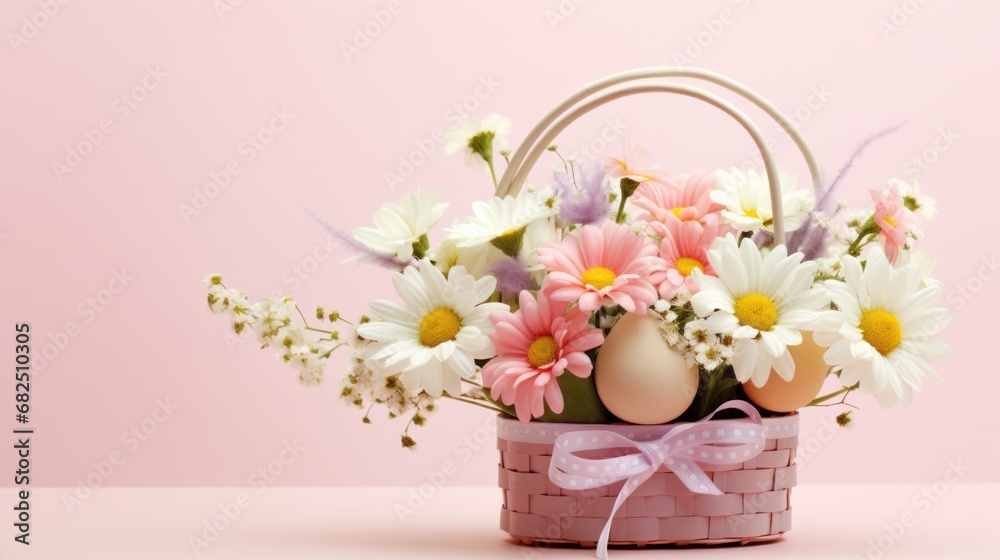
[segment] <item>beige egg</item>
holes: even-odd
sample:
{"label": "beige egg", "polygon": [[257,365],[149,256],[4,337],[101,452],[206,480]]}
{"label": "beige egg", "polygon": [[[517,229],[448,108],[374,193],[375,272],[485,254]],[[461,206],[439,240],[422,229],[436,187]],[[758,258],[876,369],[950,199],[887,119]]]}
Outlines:
{"label": "beige egg", "polygon": [[744,390],[751,401],[765,409],[776,412],[792,412],[804,406],[816,398],[823,385],[830,367],[825,363],[823,356],[827,349],[815,343],[811,332],[803,331],[803,341],[801,345],[787,347],[795,363],[795,372],[791,381],[785,381],[773,369],[763,387],[756,387],[750,380],[743,384]]}
{"label": "beige egg", "polygon": [[598,394],[605,407],[622,420],[637,424],[661,424],[678,418],[691,404],[696,396],[699,379],[697,365],[688,366],[683,355],[665,341],[659,330],[660,319],[655,313],[639,315],[628,313],[612,328],[599,352],[595,366],[595,381]]}

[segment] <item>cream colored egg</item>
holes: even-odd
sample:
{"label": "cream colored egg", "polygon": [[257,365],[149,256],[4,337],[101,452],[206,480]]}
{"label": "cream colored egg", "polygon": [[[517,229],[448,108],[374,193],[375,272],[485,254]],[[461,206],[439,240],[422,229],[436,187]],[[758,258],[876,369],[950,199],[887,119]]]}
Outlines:
{"label": "cream colored egg", "polygon": [[830,367],[824,361],[823,356],[827,349],[815,343],[811,332],[802,331],[803,341],[801,345],[787,347],[795,363],[795,372],[791,381],[785,381],[773,369],[763,387],[756,387],[750,380],[743,384],[744,390],[751,401],[765,409],[776,412],[792,412],[804,406],[813,400],[821,390]]}
{"label": "cream colored egg", "polygon": [[595,366],[595,381],[598,394],[605,407],[622,420],[637,424],[661,424],[675,419],[689,407],[696,396],[699,379],[697,365],[688,366],[683,355],[665,341],[659,330],[660,318],[655,314],[639,315],[628,313],[612,328],[599,352]]}

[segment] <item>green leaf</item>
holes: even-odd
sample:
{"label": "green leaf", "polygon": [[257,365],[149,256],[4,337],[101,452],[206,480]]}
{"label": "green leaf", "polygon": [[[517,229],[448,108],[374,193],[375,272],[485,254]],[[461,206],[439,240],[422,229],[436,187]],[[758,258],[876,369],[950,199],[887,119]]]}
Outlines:
{"label": "green leaf", "polygon": [[564,411],[560,414],[554,414],[546,404],[546,412],[539,420],[546,422],[585,423],[610,423],[617,420],[614,416],[603,404],[598,395],[593,375],[586,378],[581,378],[566,371],[562,376],[557,378],[565,402]]}
{"label": "green leaf", "polygon": [[[556,379],[563,394],[565,406],[562,414],[553,413],[546,402],[545,413],[542,417],[532,420],[545,422],[580,423],[605,424],[614,422],[619,420],[605,408],[597,393],[593,375],[586,378],[579,378],[568,371]],[[488,388],[484,388],[485,395],[497,406],[509,415],[516,418],[516,412],[513,406],[508,406],[493,398]]]}

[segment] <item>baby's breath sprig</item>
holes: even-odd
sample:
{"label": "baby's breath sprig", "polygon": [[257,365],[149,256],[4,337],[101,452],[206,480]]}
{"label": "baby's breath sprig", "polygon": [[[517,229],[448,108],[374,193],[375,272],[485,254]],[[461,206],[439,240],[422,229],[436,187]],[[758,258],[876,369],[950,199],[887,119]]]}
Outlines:
{"label": "baby's breath sprig", "polygon": [[[291,297],[274,298],[269,297],[251,305],[245,293],[226,287],[220,274],[210,274],[203,279],[208,289],[207,301],[210,308],[215,314],[227,314],[231,320],[231,327],[236,334],[242,334],[249,326],[263,348],[271,347],[275,349],[281,361],[295,368],[299,374],[299,380],[305,385],[318,385],[323,381],[327,360],[333,352],[345,344],[338,342],[339,333],[310,327]],[[327,335],[317,340],[310,340],[306,331],[318,332]],[[302,319],[303,325],[297,324],[290,316],[294,308]]]}

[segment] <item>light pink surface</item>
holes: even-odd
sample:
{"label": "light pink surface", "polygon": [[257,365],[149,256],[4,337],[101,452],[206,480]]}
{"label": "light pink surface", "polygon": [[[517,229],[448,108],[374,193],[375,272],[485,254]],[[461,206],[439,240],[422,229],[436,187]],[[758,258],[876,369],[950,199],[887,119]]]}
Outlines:
{"label": "light pink surface", "polygon": [[[235,488],[107,489],[88,507],[86,515],[70,516],[61,508],[59,488],[41,490],[35,502],[35,530],[31,547],[5,548],[12,560],[91,559],[135,559],[152,560],[190,558],[249,560],[283,558],[299,560],[355,558],[462,559],[472,558],[557,560],[594,558],[594,551],[571,547],[525,547],[498,530],[499,489],[482,487],[448,488],[439,491],[411,516],[397,517],[395,506],[408,500],[408,488]],[[611,560],[682,556],[686,558],[758,560],[791,559],[926,559],[959,558],[966,560],[996,558],[995,544],[984,538],[994,528],[992,507],[1000,498],[1000,486],[992,483],[954,486],[939,496],[924,485],[814,485],[795,489],[792,529],[781,541],[740,547],[693,547],[663,550],[611,548]],[[7,504],[9,490],[0,494]]]}
{"label": "light pink surface", "polygon": [[[496,456],[486,412],[447,405],[416,435],[421,450],[409,454],[398,448],[401,425],[376,417],[372,427],[338,400],[338,370],[347,354],[335,359],[329,384],[315,391],[296,387],[292,372],[246,340],[228,350],[223,320],[207,313],[200,277],[214,270],[255,298],[276,290],[356,316],[367,299],[392,296],[388,276],[338,263],[346,254],[326,251],[321,232],[301,211],[303,205],[345,228],[366,224],[382,199],[399,199],[409,188],[438,186],[452,203],[443,225],[468,212],[472,200],[489,195],[487,176],[469,171],[434,143],[464,104],[478,116],[495,111],[514,119],[516,141],[554,104],[580,85],[619,69],[679,62],[706,67],[742,80],[797,118],[825,168],[832,174],[863,136],[906,119],[903,131],[873,147],[849,176],[850,199],[865,203],[867,182],[918,170],[924,191],[939,200],[942,215],[924,228],[956,321],[945,336],[956,352],[938,368],[945,381],[918,395],[909,410],[882,411],[867,398],[850,434],[829,429],[834,408],[804,413],[802,482],[927,482],[940,476],[952,459],[971,465],[966,481],[1000,481],[1000,459],[983,443],[1000,386],[992,331],[1000,282],[982,262],[997,258],[995,179],[998,75],[995,23],[1000,7],[989,2],[959,9],[949,4],[902,2],[826,3],[724,1],[706,3],[545,1],[402,3],[383,29],[388,2],[246,2],[220,17],[211,2],[71,2],[47,19],[35,0],[3,1],[0,20],[7,42],[0,47],[0,182],[4,199],[0,208],[0,363],[10,364],[14,321],[31,321],[38,351],[57,338],[69,341],[33,380],[34,485],[103,486],[244,485],[279,456],[286,441],[304,448],[276,485],[416,485],[447,470],[447,485],[494,484]],[[560,143],[569,155],[622,127],[671,171],[742,164],[752,144],[734,122],[695,101],[662,97],[635,98],[607,107],[570,128]],[[188,224],[178,208],[235,159],[240,173]],[[76,169],[58,179],[51,166],[106,118],[104,138]],[[401,183],[390,189],[384,176],[421,145],[432,151]],[[766,124],[783,165],[804,175],[790,143]],[[248,136],[269,125],[278,130],[263,152],[241,147]],[[346,57],[342,46],[366,26],[378,35],[358,52]],[[8,40],[33,17],[46,23],[15,50]],[[0,383],[0,425],[9,429],[12,382]],[[131,279],[118,294],[121,283],[114,274],[123,269]],[[159,399],[177,409],[154,414]],[[132,109],[120,96],[144,97]],[[912,158],[934,159],[920,171]],[[316,532],[333,525],[316,518]]]}

